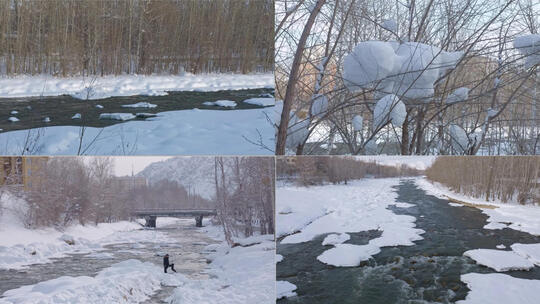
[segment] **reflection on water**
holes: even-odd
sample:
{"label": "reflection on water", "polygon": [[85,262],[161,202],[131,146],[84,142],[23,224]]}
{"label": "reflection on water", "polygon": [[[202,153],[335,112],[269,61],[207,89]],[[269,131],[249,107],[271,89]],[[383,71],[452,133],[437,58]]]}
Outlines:
{"label": "reflection on water", "polygon": [[[157,265],[162,269],[162,257],[157,255],[169,253],[171,262],[175,263],[175,270],[193,279],[207,279],[209,274],[206,274],[207,262],[202,252],[205,246],[217,242],[198,230],[194,226],[194,220],[189,220],[181,220],[177,224],[155,229],[165,234],[174,241],[159,243],[142,242],[138,243],[124,243],[104,246],[105,250],[96,253],[86,254],[71,254],[63,258],[53,259],[53,263],[32,265],[23,270],[0,270],[0,278],[2,278],[0,286],[0,295],[8,290],[64,276],[95,276],[97,272],[114,264],[129,259],[136,259],[146,262],[151,262]],[[168,295],[172,288],[163,288],[146,303],[158,303]]]}
{"label": "reflection on water", "polygon": [[[276,265],[278,280],[286,280],[296,285],[298,297],[283,299],[277,303],[368,303],[372,304],[405,303],[425,303],[429,302],[450,303],[464,299],[469,289],[460,280],[460,275],[471,272],[489,273],[495,271],[478,265],[470,259],[462,256],[465,251],[478,248],[495,248],[499,243],[509,246],[515,243],[540,243],[540,238],[526,233],[509,229],[497,230],[487,230],[482,228],[486,223],[487,216],[477,209],[468,207],[452,207],[444,200],[428,195],[409,180],[404,180],[396,189],[399,202],[416,204],[416,207],[406,208],[388,207],[396,213],[411,215],[417,217],[416,226],[426,231],[423,235],[423,240],[415,242],[416,246],[385,247],[372,259],[363,263],[360,267],[344,268],[337,268],[320,263],[316,257],[328,248],[321,245],[325,235],[320,236],[309,242],[298,244],[278,244],[278,253],[284,255],[284,260]],[[346,243],[356,244],[365,244],[371,239],[377,237],[377,231],[351,234],[352,239]],[[504,273],[520,278],[540,279],[540,268],[536,267],[530,271],[512,271]]]}

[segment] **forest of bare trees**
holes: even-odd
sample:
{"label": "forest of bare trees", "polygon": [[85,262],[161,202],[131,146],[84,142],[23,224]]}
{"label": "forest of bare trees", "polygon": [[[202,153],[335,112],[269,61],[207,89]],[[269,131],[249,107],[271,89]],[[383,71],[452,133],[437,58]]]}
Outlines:
{"label": "forest of bare trees", "polygon": [[214,179],[216,191],[216,200],[218,219],[222,224],[227,242],[232,246],[234,237],[249,237],[256,233],[265,234],[274,234],[274,207],[275,163],[273,157],[216,157],[214,167]]}
{"label": "forest of bare trees", "polygon": [[274,6],[272,0],[168,0],[164,1],[140,0],[54,0],[48,1],[0,0],[0,75],[45,74],[58,76],[89,75],[149,74],[156,73],[168,74],[215,72],[265,72],[273,69],[274,47]]}
{"label": "forest of bare trees", "polygon": [[403,165],[401,167],[381,165],[373,161],[361,161],[352,156],[296,156],[292,157],[277,157],[276,162],[276,172],[278,180],[294,182],[304,186],[317,185],[328,183],[338,184],[342,183],[346,184],[351,180],[359,179],[369,177],[382,178],[408,176],[417,176],[422,174],[422,171]]}
{"label": "forest of bare trees", "polygon": [[[409,0],[405,1],[339,0],[276,0],[276,94],[283,102],[282,116],[274,121],[277,129],[276,154],[292,153],[301,154],[382,154],[422,155],[427,154],[489,155],[510,154],[540,154],[540,119],[538,115],[538,100],[539,70],[533,53],[524,54],[514,45],[517,37],[537,34],[540,27],[540,7],[536,1],[528,0],[492,1],[455,1]],[[362,84],[362,90],[350,75],[365,77],[370,71],[357,67],[348,55],[354,52],[357,45],[368,41],[379,41],[395,49],[411,47],[411,58],[422,49],[432,53],[434,58],[446,52],[453,52],[460,55],[455,66],[447,65],[434,83],[433,93],[426,98],[408,97],[411,88],[417,80],[430,72],[429,59],[407,73],[397,75]],[[388,80],[402,79],[397,97],[405,106],[400,120],[387,119],[378,124],[373,117],[377,101],[385,94]],[[366,55],[374,61],[385,56],[367,52],[362,60],[370,62]],[[410,86],[402,81],[407,77],[415,78]],[[372,71],[376,75],[382,73],[381,69]]]}
{"label": "forest of bare trees", "polygon": [[426,175],[429,180],[440,183],[456,192],[488,201],[500,201],[505,203],[509,202],[523,204],[540,204],[540,156],[519,156],[465,157],[458,157],[446,156],[437,158],[431,167],[426,170]]}
{"label": "forest of bare trees", "polygon": [[[30,174],[31,185],[15,186],[6,182],[0,189],[5,190],[28,202],[28,209],[22,214],[24,222],[30,227],[54,226],[63,227],[76,223],[86,224],[91,223],[113,222],[132,219],[132,210],[139,208],[214,208],[214,203],[194,193],[190,193],[183,187],[176,182],[164,180],[152,184],[138,185],[132,182],[134,177],[118,177],[113,174],[114,166],[114,159],[110,157],[95,157],[91,158],[71,157],[56,157],[45,159],[42,166]],[[13,172],[9,178],[14,179],[17,173]]]}

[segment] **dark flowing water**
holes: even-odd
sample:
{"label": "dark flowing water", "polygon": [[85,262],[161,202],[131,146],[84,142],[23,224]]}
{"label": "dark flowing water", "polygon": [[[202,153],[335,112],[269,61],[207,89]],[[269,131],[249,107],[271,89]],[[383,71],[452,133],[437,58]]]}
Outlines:
{"label": "dark flowing water", "polygon": [[[177,224],[155,229],[168,235],[174,241],[158,243],[124,243],[103,246],[107,249],[99,252],[112,254],[111,258],[97,258],[87,254],[71,254],[67,257],[54,259],[52,263],[32,265],[28,268],[23,270],[0,270],[0,295],[9,290],[64,276],[94,276],[101,270],[119,262],[130,259],[135,259],[145,262],[151,262],[162,268],[162,257],[157,255],[167,252],[170,256],[171,262],[175,263],[175,270],[193,279],[205,279],[210,277],[206,274],[207,263],[203,250],[208,245],[217,242],[195,229],[193,221],[182,221]],[[169,296],[174,288],[165,286],[144,303],[162,303],[165,298]]]}
{"label": "dark flowing water", "polygon": [[[249,98],[273,96],[273,89],[261,88],[259,89],[233,90],[226,90],[211,92],[194,92],[190,91],[170,92],[164,96],[138,96],[114,97],[92,100],[80,100],[67,95],[50,97],[0,98],[0,128],[3,132],[51,126],[79,126],[104,127],[123,122],[112,120],[99,120],[99,113],[156,113],[168,111],[193,109],[198,108],[202,110],[238,110],[260,108],[262,107],[242,102]],[[237,106],[232,108],[204,105],[205,101],[232,100],[237,102]],[[158,105],[154,108],[126,108],[121,105],[138,103],[139,102],[147,102]],[[9,122],[8,117],[16,116],[21,121],[15,122]],[[82,113],[82,119],[71,119],[75,113]],[[42,120],[46,117],[50,117],[51,121],[46,123]],[[15,115],[9,114],[14,110],[19,112]],[[95,107],[102,104],[102,109]],[[136,118],[142,121],[143,118]]]}
{"label": "dark flowing water", "polygon": [[[462,255],[467,250],[481,248],[495,249],[496,245],[503,244],[508,247],[514,243],[540,243],[540,238],[526,233],[509,229],[497,230],[482,229],[488,217],[475,208],[450,206],[447,201],[428,195],[410,180],[404,180],[396,189],[399,202],[416,204],[416,207],[406,208],[389,207],[394,213],[411,215],[417,218],[416,226],[426,231],[423,235],[424,240],[416,241],[414,246],[383,247],[381,252],[358,267],[345,268],[328,266],[319,262],[316,257],[331,247],[320,245],[326,235],[322,235],[309,242],[298,244],[278,244],[277,249],[278,253],[284,256],[284,260],[277,264],[277,280],[286,280],[296,285],[298,296],[279,300],[278,303],[361,303],[372,304],[411,303],[451,303],[465,298],[469,289],[460,280],[460,275],[471,272],[490,273],[495,271],[489,268],[478,265],[472,260]],[[348,243],[361,245],[378,236],[376,230],[362,233],[353,233]],[[540,279],[540,266],[530,271],[512,271],[503,273],[519,278]]]}

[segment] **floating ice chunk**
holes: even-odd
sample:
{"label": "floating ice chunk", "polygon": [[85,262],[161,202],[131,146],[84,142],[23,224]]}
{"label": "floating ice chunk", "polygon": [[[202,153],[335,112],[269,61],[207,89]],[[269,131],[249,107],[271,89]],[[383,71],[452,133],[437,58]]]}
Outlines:
{"label": "floating ice chunk", "polygon": [[526,35],[518,37],[514,40],[514,46],[525,58],[525,67],[528,68],[538,64],[540,64],[540,34],[529,34],[531,35]]}
{"label": "floating ice chunk", "polygon": [[496,270],[497,272],[513,270],[529,270],[534,267],[533,263],[525,258],[511,251],[496,250],[490,249],[476,249],[467,251],[462,255],[469,257],[477,262],[478,264],[486,266]]}
{"label": "floating ice chunk", "polygon": [[323,116],[328,109],[328,100],[326,96],[324,95],[319,94],[313,97],[313,103],[311,108],[311,112],[312,116],[316,117],[319,116]]}
{"label": "floating ice chunk", "polygon": [[465,101],[468,97],[469,89],[466,87],[462,87],[455,90],[448,96],[446,100],[446,104],[452,104],[461,102]]}
{"label": "floating ice chunk", "polygon": [[99,105],[94,106],[99,109],[103,109],[104,107],[102,105],[98,104]]}
{"label": "floating ice chunk", "polygon": [[130,120],[135,118],[135,115],[134,115],[130,113],[102,113],[101,115],[100,113],[99,119],[108,120],[119,120],[123,121]]}
{"label": "floating ice chunk", "polygon": [[59,239],[63,241],[69,245],[75,245],[75,240],[73,236],[66,234],[62,234]]}
{"label": "floating ice chunk", "polygon": [[504,249],[507,247],[503,244],[500,244],[495,246],[497,247],[495,248],[500,249]]}
{"label": "floating ice chunk", "polygon": [[147,102],[137,102],[139,103],[131,104],[122,105],[122,107],[135,108],[154,108],[158,106],[156,104],[152,104]]}
{"label": "floating ice chunk", "polygon": [[79,113],[77,113],[73,115],[71,119],[81,119],[81,114]]}
{"label": "floating ice chunk", "polygon": [[9,117],[8,120],[8,121],[13,122],[17,122],[20,120],[16,117],[12,116],[13,117]]}
{"label": "floating ice chunk", "polygon": [[17,110],[13,110],[12,112],[11,110],[11,115],[15,115],[19,113]]}
{"label": "floating ice chunk", "polygon": [[42,121],[47,123],[51,121],[50,117],[46,117],[43,119],[44,120]]}
{"label": "floating ice chunk", "polygon": [[341,244],[349,240],[351,236],[346,233],[341,233],[339,234],[330,234],[327,236],[325,238],[322,243],[323,247],[325,245],[334,245]]}
{"label": "floating ice chunk", "polygon": [[511,245],[511,249],[517,254],[524,258],[525,258],[533,263],[538,266],[540,266],[540,243],[534,244],[523,244],[518,243]]}
{"label": "floating ice chunk", "polygon": [[484,304],[488,303],[521,304],[534,304],[538,303],[538,290],[540,290],[540,280],[534,280],[515,278],[509,275],[497,273],[479,274],[481,273],[468,273],[461,276],[461,281],[465,282],[470,290],[465,299],[457,302],[459,304]]}
{"label": "floating ice chunk", "polygon": [[392,204],[393,205],[399,208],[410,208],[416,206],[413,204],[401,202],[397,202]]}
{"label": "floating ice chunk", "polygon": [[209,102],[203,102],[203,105],[212,106],[228,107],[232,108],[237,106],[237,105],[235,101],[227,100],[217,100],[219,101]]}
{"label": "floating ice chunk", "polygon": [[245,103],[262,106],[271,106],[275,105],[275,98],[273,98],[270,94],[270,98],[253,98],[247,99],[243,101]]}
{"label": "floating ice chunk", "polygon": [[400,126],[404,123],[406,116],[406,108],[404,103],[395,95],[389,94],[382,98],[376,103],[373,115],[373,123],[375,130],[389,121],[391,121],[394,126]]}
{"label": "floating ice chunk", "polygon": [[454,149],[459,152],[464,152],[468,147],[469,142],[468,138],[464,129],[457,125],[453,124],[449,126],[449,131],[451,138],[451,142]]}
{"label": "floating ice chunk", "polygon": [[392,74],[396,68],[397,58],[391,44],[386,42],[378,41],[366,41],[358,44],[351,53],[346,56],[344,60],[344,82],[347,88],[352,91],[358,91],[362,89],[372,88],[375,82],[386,78]]}
{"label": "floating ice chunk", "polygon": [[374,255],[380,252],[380,247],[369,244],[365,245],[343,244],[338,244],[333,248],[325,251],[320,255],[316,258],[321,262],[326,264],[335,266],[340,267],[354,267],[359,266],[361,262],[370,259]]}
{"label": "floating ice chunk", "polygon": [[355,115],[352,120],[353,130],[356,131],[362,131],[363,123],[363,117],[359,115]]}
{"label": "floating ice chunk", "polygon": [[296,285],[293,284],[287,281],[276,281],[276,298],[279,299],[289,297],[296,296],[296,293],[293,291],[297,289]]}

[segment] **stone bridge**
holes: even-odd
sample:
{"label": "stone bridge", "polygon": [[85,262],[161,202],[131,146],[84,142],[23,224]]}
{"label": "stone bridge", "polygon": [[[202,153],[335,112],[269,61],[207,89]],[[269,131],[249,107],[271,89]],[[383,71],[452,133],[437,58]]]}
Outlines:
{"label": "stone bridge", "polygon": [[133,216],[140,218],[144,218],[146,222],[145,225],[147,227],[156,227],[156,221],[157,217],[194,217],[195,221],[196,227],[202,227],[203,216],[207,216],[216,215],[216,210],[210,209],[172,209],[150,208],[145,209],[137,209],[132,212]]}

